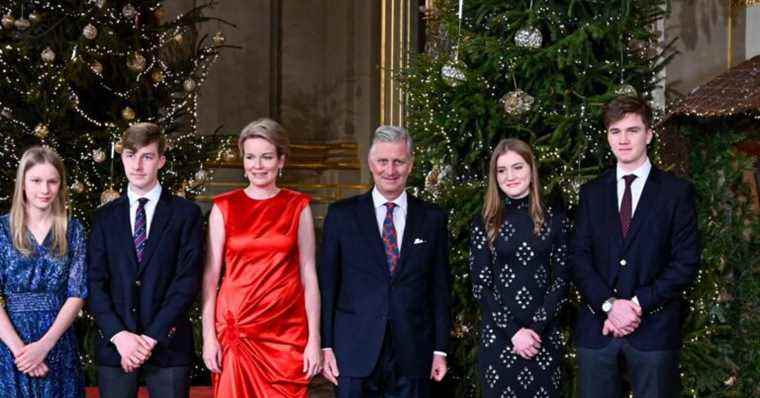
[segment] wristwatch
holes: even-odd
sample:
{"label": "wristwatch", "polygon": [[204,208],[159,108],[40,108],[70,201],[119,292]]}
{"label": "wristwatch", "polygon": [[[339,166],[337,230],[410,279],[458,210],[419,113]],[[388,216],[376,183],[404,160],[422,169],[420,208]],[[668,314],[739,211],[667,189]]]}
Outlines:
{"label": "wristwatch", "polygon": [[615,297],[611,297],[605,301],[602,305],[602,309],[605,313],[609,313],[611,311],[614,301],[615,303],[616,298]]}

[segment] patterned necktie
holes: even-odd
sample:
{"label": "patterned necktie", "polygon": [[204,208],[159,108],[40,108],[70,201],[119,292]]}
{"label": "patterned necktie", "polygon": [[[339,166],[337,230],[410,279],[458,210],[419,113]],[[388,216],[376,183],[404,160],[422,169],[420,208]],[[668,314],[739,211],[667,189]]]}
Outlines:
{"label": "patterned necktie", "polygon": [[150,200],[146,198],[138,199],[139,204],[136,213],[134,228],[133,241],[137,257],[138,263],[142,263],[144,251],[146,245],[147,237],[145,204]]}
{"label": "patterned necktie", "polygon": [[632,218],[632,200],[631,185],[633,181],[638,177],[634,174],[624,175],[623,178],[625,181],[625,188],[621,204],[620,211],[620,218],[622,233],[623,238],[625,239],[629,231]]}
{"label": "patterned necktie", "polygon": [[400,256],[396,231],[393,221],[393,211],[397,204],[390,202],[384,204],[387,208],[386,216],[383,223],[382,234],[382,239],[384,244],[387,264],[389,270],[392,276],[396,272],[399,259]]}

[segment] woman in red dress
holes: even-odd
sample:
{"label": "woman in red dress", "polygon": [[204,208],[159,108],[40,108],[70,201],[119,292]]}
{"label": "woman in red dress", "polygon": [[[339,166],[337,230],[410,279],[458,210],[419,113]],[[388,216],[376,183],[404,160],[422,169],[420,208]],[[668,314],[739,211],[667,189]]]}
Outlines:
{"label": "woman in red dress", "polygon": [[203,360],[211,372],[215,397],[305,398],[310,379],[321,371],[321,356],[319,328],[320,303],[315,264],[315,240],[312,216],[307,195],[277,187],[276,179],[284,164],[287,153],[287,140],[280,124],[269,119],[260,119],[243,128],[238,141],[246,176],[250,182],[248,187],[225,193],[214,198],[209,223],[209,235],[202,293],[203,337]]}

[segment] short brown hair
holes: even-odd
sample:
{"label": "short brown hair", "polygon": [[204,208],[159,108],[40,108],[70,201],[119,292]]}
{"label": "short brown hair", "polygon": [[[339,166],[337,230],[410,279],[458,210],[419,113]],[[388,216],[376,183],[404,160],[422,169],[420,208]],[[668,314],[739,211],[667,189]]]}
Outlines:
{"label": "short brown hair", "polygon": [[651,128],[652,114],[652,110],[648,103],[642,98],[638,96],[630,96],[625,95],[616,97],[605,106],[603,116],[603,121],[606,128],[624,118],[628,114],[636,114],[640,116],[642,121],[647,128]]}
{"label": "short brown hair", "polygon": [[268,118],[261,118],[249,123],[241,132],[238,139],[238,148],[242,158],[244,155],[244,144],[246,140],[254,138],[260,138],[265,140],[275,146],[277,157],[280,158],[288,155],[289,147],[289,142],[284,129],[278,122]]}
{"label": "short brown hair", "polygon": [[166,139],[160,128],[157,124],[145,122],[133,124],[123,132],[121,139],[121,143],[124,149],[128,149],[134,151],[153,143],[158,143],[158,154],[163,156],[166,146]]}

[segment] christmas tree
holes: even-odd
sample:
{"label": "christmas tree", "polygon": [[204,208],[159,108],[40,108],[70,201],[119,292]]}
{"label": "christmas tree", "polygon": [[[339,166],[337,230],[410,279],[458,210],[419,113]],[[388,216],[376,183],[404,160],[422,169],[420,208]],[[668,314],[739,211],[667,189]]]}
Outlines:
{"label": "christmas tree", "polygon": [[[162,1],[154,0],[4,0],[0,6],[0,71],[0,210],[8,210],[19,158],[28,146],[40,144],[52,147],[64,158],[67,167],[71,209],[75,217],[88,225],[92,209],[119,196],[126,182],[119,158],[121,132],[134,122],[153,122],[161,126],[168,138],[167,164],[160,174],[162,186],[176,194],[191,197],[199,192],[210,177],[203,164],[222,156],[235,156],[230,151],[219,152],[221,142],[214,133],[198,131],[196,111],[198,91],[225,44],[221,31],[211,36],[200,36],[196,27],[211,18],[205,15],[215,2],[204,3],[170,20]],[[92,340],[97,329],[91,317],[85,315],[76,327],[84,342],[83,360],[91,384],[93,375]]]}
{"label": "christmas tree", "polygon": [[[665,0],[518,0],[509,2],[494,0],[436,1],[436,9],[428,11],[428,47],[425,52],[412,58],[410,67],[400,73],[399,78],[406,90],[407,124],[417,144],[416,175],[419,193],[450,210],[449,228],[452,235],[451,265],[454,276],[454,345],[449,362],[452,366],[449,389],[456,397],[477,396],[478,308],[472,296],[467,259],[470,219],[481,210],[491,150],[501,138],[517,137],[531,144],[539,160],[544,192],[551,202],[562,198],[572,212],[580,185],[612,165],[601,116],[603,105],[617,95],[640,95],[650,100],[657,85],[656,76],[672,55],[669,45],[659,45],[659,36],[654,33],[656,22],[666,15]],[[566,396],[574,396],[573,367],[570,321],[563,319],[568,350],[563,380]]]}

